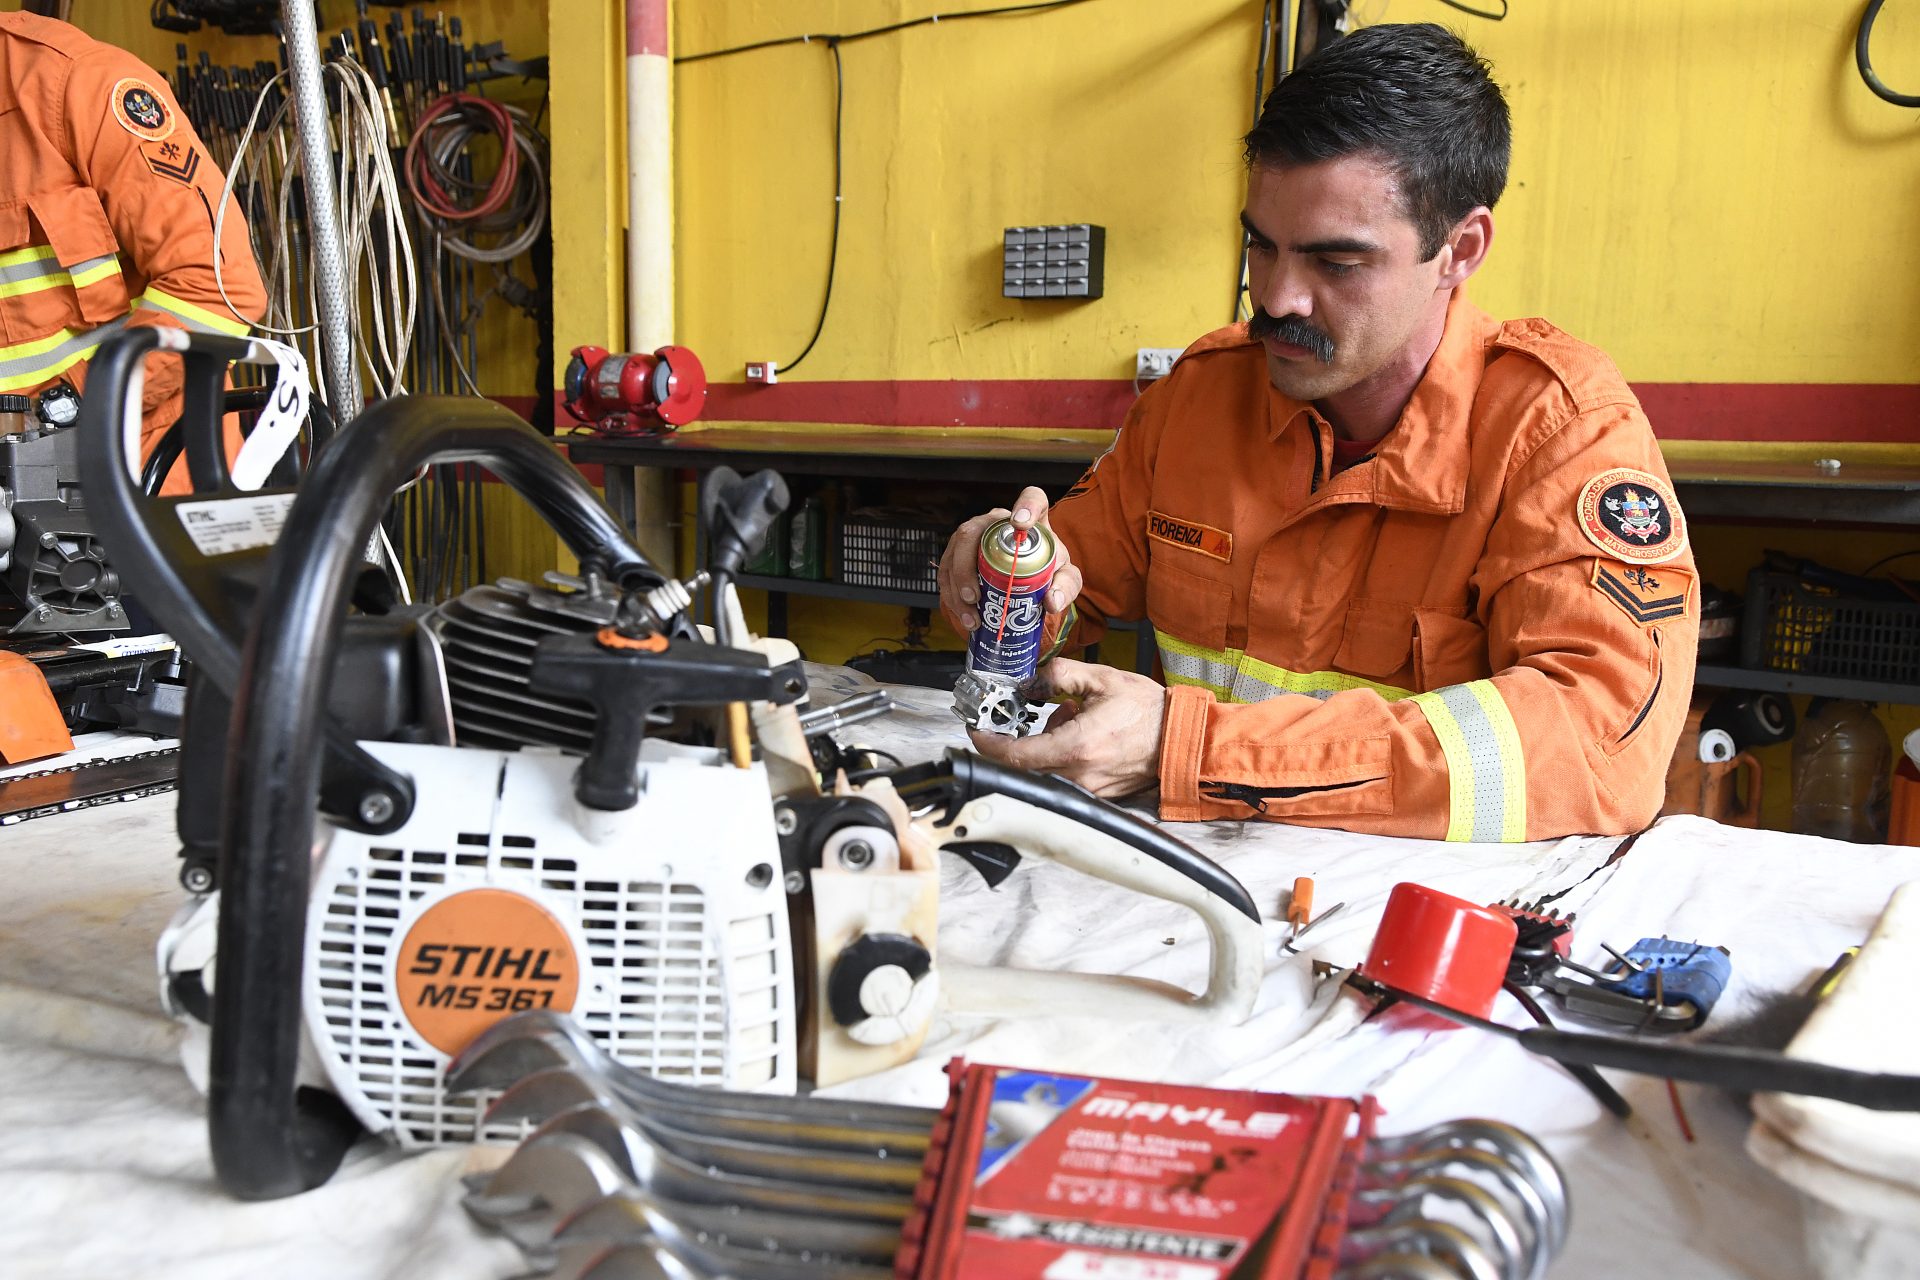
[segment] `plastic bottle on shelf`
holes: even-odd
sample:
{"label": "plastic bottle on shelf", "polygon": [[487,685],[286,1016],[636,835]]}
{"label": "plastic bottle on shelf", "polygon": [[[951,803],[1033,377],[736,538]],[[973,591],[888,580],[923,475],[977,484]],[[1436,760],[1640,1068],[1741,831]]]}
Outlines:
{"label": "plastic bottle on shelf", "polygon": [[1794,830],[1800,833],[1865,843],[1883,842],[1887,836],[1890,803],[1892,747],[1886,732],[1867,703],[1845,700],[1815,701],[1793,739],[1791,771]]}

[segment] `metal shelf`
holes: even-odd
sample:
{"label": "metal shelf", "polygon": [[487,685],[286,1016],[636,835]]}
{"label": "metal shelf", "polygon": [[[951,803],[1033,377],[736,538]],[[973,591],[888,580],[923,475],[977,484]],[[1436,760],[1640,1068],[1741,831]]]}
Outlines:
{"label": "metal shelf", "polygon": [[1696,668],[1695,684],[1715,687],[1749,689],[1857,699],[1906,705],[1920,705],[1920,685],[1898,684],[1877,681],[1715,665],[1702,665]]}
{"label": "metal shelf", "polygon": [[807,595],[854,601],[928,608],[938,607],[937,593],[849,584],[843,582],[745,574],[739,574],[735,580],[738,586],[763,590],[773,593]]}

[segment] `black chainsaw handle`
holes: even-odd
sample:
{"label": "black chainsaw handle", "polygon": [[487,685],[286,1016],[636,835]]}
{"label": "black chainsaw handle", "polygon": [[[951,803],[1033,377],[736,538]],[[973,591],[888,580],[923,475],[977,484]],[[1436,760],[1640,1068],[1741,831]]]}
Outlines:
{"label": "black chainsaw handle", "polygon": [[184,397],[187,408],[176,428],[189,452],[197,499],[234,495],[221,450],[219,413],[208,411],[209,397],[217,397],[229,363],[252,359],[252,344],[243,339],[142,326],[108,336],[91,358],[79,417],[81,486],[89,498],[89,512],[124,579],[140,583],[142,598],[157,601],[162,622],[217,686],[231,695],[239,679],[239,646],[215,617],[221,606],[208,575],[186,571],[182,547],[190,545],[169,500],[145,498],[126,447],[124,415],[139,408],[130,399],[133,379],[147,354],[163,348],[182,352],[186,366]]}
{"label": "black chainsaw handle", "polygon": [[295,1097],[301,1026],[301,980],[325,689],[337,655],[351,585],[363,552],[394,491],[425,464],[464,461],[485,465],[547,516],[585,565],[626,586],[658,580],[656,572],[553,446],[505,408],[480,399],[412,398],[385,401],[369,409],[337,435],[308,474],[287,516],[246,641],[233,710],[221,850],[221,885],[209,1096],[210,1131],[216,1171],[227,1190],[244,1199],[272,1199],[309,1189],[329,1177],[345,1150],[325,1116],[316,1114]]}
{"label": "black chainsaw handle", "polygon": [[950,822],[967,803],[984,795],[1002,795],[1066,817],[1125,844],[1187,877],[1257,923],[1260,911],[1243,885],[1219,864],[1152,823],[1060,777],[1003,765],[954,746],[943,760],[901,769],[890,775],[896,789],[910,807],[933,799],[946,803],[945,821]]}

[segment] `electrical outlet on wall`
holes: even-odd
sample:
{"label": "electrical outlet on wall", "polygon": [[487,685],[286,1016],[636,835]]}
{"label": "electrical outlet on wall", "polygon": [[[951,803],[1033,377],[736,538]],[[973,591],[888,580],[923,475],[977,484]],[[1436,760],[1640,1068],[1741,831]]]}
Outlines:
{"label": "electrical outlet on wall", "polygon": [[1182,352],[1183,348],[1164,348],[1142,347],[1137,350],[1135,380],[1142,382],[1151,381],[1167,375]]}

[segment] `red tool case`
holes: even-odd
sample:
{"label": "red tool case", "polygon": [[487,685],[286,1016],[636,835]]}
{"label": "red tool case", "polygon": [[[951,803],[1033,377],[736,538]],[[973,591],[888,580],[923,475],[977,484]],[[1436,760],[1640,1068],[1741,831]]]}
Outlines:
{"label": "red tool case", "polygon": [[955,1062],[949,1100],[938,1121],[894,1270],[901,1280],[1212,1280],[1231,1275],[1255,1280],[1322,1280],[1331,1274],[1346,1225],[1348,1197],[1377,1111],[1374,1102],[1109,1080]]}

